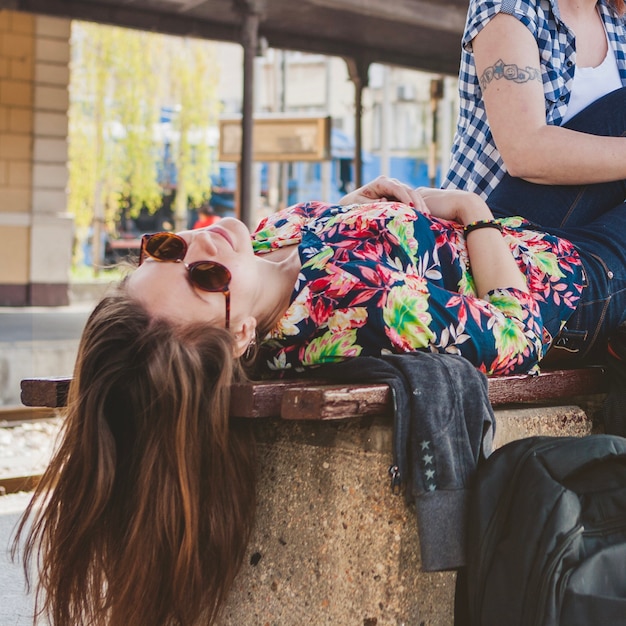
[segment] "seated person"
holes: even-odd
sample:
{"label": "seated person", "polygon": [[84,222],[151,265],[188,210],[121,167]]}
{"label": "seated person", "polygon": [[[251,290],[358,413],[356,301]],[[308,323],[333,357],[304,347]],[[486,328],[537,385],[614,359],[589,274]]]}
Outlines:
{"label": "seated person", "polygon": [[197,210],[198,215],[198,219],[194,222],[193,229],[198,229],[205,228],[215,223],[221,219],[221,217],[215,213],[211,205],[203,205]]}
{"label": "seated person", "polygon": [[507,2],[500,0],[472,0],[468,6],[459,77],[459,114],[449,170],[442,186],[472,191],[483,197],[496,217],[522,216],[543,230],[572,241],[584,258],[586,290],[585,301],[561,332],[550,351],[549,360],[605,358],[606,328],[615,328],[626,309],[626,268],[623,237],[619,236],[609,245],[609,233],[625,232],[626,170],[626,62],[623,51],[626,39],[625,0],[575,0]]}

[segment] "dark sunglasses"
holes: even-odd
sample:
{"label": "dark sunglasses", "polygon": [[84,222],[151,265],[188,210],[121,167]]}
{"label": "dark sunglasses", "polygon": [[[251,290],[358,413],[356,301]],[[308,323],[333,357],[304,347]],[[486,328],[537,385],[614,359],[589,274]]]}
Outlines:
{"label": "dark sunglasses", "polygon": [[224,294],[225,300],[225,328],[229,328],[230,316],[230,292],[229,287],[231,279],[231,273],[224,265],[213,261],[198,261],[188,264],[183,262],[188,248],[186,241],[182,237],[170,232],[160,232],[142,235],[139,259],[140,266],[147,257],[163,262],[179,262],[183,263],[188,273],[188,280],[199,289],[209,292],[220,292]]}

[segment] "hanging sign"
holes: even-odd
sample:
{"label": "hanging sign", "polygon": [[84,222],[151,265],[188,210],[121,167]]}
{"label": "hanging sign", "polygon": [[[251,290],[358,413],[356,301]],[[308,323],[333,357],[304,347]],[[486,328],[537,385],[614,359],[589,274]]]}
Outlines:
{"label": "hanging sign", "polygon": [[[304,161],[322,161],[330,159],[330,132],[331,128],[330,117],[255,117],[253,124],[253,160],[266,162],[283,161],[289,162]],[[239,162],[241,158],[242,137],[241,118],[224,118],[220,120],[219,161]]]}

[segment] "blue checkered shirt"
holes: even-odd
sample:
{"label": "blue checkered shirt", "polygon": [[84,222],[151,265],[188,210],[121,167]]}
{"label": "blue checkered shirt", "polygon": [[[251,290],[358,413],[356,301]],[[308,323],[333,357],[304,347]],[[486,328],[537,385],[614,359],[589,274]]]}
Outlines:
{"label": "blue checkered shirt", "polygon": [[[462,54],[459,77],[460,113],[452,151],[450,168],[442,186],[473,191],[486,198],[497,185],[507,170],[495,145],[484,107],[472,52],[472,40],[495,15],[502,13],[514,16],[528,28],[536,39],[539,48],[546,109],[547,124],[560,125],[568,105],[575,69],[575,35],[561,20],[556,0],[470,0],[465,30],[462,40]],[[617,16],[606,0],[598,0],[598,7],[603,20],[611,47],[615,53],[622,84],[626,86],[626,18]]]}

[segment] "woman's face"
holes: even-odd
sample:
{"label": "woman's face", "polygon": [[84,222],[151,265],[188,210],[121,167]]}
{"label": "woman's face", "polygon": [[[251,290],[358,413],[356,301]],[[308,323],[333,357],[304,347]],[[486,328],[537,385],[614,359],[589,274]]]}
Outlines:
{"label": "woman's face", "polygon": [[246,317],[255,314],[254,304],[259,284],[256,258],[253,253],[249,231],[241,221],[231,218],[224,218],[218,223],[203,229],[183,231],[178,233],[186,242],[188,247],[183,263],[177,262],[157,261],[148,257],[129,278],[128,285],[129,293],[143,304],[151,315],[179,324],[198,322],[204,322],[225,328],[225,295],[220,292],[207,292],[194,285],[189,279],[185,265],[198,261],[216,261],[227,267],[231,274],[230,290],[231,294],[231,328],[236,331]]}

